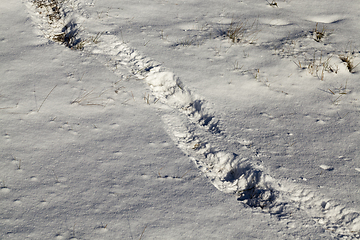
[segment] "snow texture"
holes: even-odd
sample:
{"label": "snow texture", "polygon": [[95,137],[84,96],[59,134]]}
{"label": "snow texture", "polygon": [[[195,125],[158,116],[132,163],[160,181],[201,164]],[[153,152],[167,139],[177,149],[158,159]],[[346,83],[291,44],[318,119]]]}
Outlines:
{"label": "snow texture", "polygon": [[[176,3],[164,1],[123,2],[78,0],[31,0],[13,5],[7,4],[2,9],[5,26],[14,25],[14,30],[2,39],[3,86],[1,93],[2,158],[0,195],[4,203],[1,208],[0,235],[2,239],[109,239],[121,236],[125,239],[210,239],[360,239],[359,178],[359,76],[357,67],[359,52],[355,41],[359,39],[357,12],[360,8],[356,1],[349,1],[350,9],[335,1],[324,3],[285,1],[271,4],[266,1],[188,1]],[[22,12],[18,17],[12,12]]]}

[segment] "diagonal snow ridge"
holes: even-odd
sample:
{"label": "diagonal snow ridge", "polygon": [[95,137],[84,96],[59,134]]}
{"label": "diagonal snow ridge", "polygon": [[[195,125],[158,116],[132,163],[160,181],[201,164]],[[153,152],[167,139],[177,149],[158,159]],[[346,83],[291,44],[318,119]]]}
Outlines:
{"label": "diagonal snow ridge", "polygon": [[114,36],[108,35],[103,38],[103,43],[92,46],[92,54],[104,55],[111,58],[114,64],[121,64],[129,68],[132,73],[146,82],[150,86],[153,95],[163,103],[177,110],[185,115],[185,120],[175,113],[171,115],[164,115],[163,120],[170,135],[179,148],[193,160],[197,166],[216,188],[223,192],[236,194],[239,200],[252,207],[256,207],[282,218],[289,218],[292,214],[300,209],[337,236],[346,237],[350,239],[359,237],[360,223],[359,213],[350,209],[346,209],[340,205],[324,198],[314,190],[307,188],[300,184],[295,184],[284,181],[280,181],[272,178],[258,161],[256,156],[243,158],[236,154],[222,149],[227,143],[219,137],[224,133],[220,129],[213,112],[207,106],[206,101],[196,96],[171,72],[166,70],[159,64],[148,58],[142,56],[135,50],[129,47]]}
{"label": "diagonal snow ridge", "polygon": [[[105,35],[102,42],[92,47],[91,51],[93,54],[104,55],[111,58],[114,64],[120,64],[128,67],[133,74],[139,78],[144,80],[150,87],[154,96],[161,102],[175,109],[187,116],[187,119],[181,120],[175,116],[166,115],[162,118],[168,127],[168,130],[173,139],[184,152],[195,161],[198,166],[219,190],[229,193],[235,193],[241,190],[241,200],[249,201],[249,205],[258,206],[263,206],[276,197],[266,183],[269,176],[262,174],[261,165],[256,167],[246,158],[240,158],[235,154],[220,150],[213,150],[212,144],[202,141],[204,135],[209,135],[216,138],[215,142],[219,141],[218,137],[222,137],[222,132],[219,126],[219,122],[216,118],[211,110],[207,107],[207,102],[191,93],[184,85],[174,73],[167,71],[158,64],[147,58],[142,56],[133,49],[128,47],[114,36]],[[184,126],[188,120],[192,126]]]}
{"label": "diagonal snow ridge", "polygon": [[[333,233],[336,238],[351,239],[360,238],[360,214],[357,212],[325,198],[314,189],[308,188],[300,184],[291,183],[285,180],[273,179],[261,163],[261,156],[252,154],[245,150],[238,154],[227,149],[229,138],[206,100],[192,93],[180,80],[174,73],[163,68],[160,64],[149,58],[145,57],[112,34],[104,34],[98,44],[91,44],[86,47],[86,51],[100,59],[106,59],[105,66],[109,61],[115,68],[114,73],[122,76],[121,72],[116,70],[118,65],[124,66],[136,77],[145,81],[151,89],[153,96],[163,104],[177,110],[163,116],[163,120],[171,137],[181,150],[191,158],[206,177],[208,177],[214,186],[221,191],[236,194],[239,200],[251,207],[255,207],[274,215],[281,219],[289,219],[293,213],[301,210],[307,213],[310,217]],[[28,4],[32,16],[39,25],[45,36],[51,39],[54,33],[61,31],[63,23],[70,22],[76,27],[76,19],[87,20],[80,16],[86,16],[82,9],[81,5],[77,0],[65,2],[62,6],[64,8],[61,22],[48,23],[41,14],[34,14],[35,10],[32,4]]]}
{"label": "diagonal snow ridge", "polygon": [[[113,65],[115,66],[122,65],[129,69],[131,73],[139,79],[143,79],[148,84],[152,91],[152,95],[159,101],[178,110],[187,115],[190,120],[208,131],[218,134],[222,133],[219,122],[205,100],[200,97],[193,94],[191,92],[180,80],[174,73],[166,70],[158,63],[146,57],[141,56],[135,49],[129,47],[114,36],[110,35],[104,35],[101,42],[95,45],[92,45],[87,48],[92,54],[105,57],[106,59],[110,58]],[[113,73],[117,73],[116,68]]]}
{"label": "diagonal snow ridge", "polygon": [[265,180],[261,170],[255,168],[251,162],[246,158],[241,158],[235,154],[213,147],[211,143],[201,141],[206,138],[200,129],[196,129],[196,126],[190,124],[186,127],[186,121],[180,120],[180,118],[175,115],[169,115],[169,114],[162,117],[169,133],[172,138],[181,150],[194,160],[199,169],[209,178],[215,187],[224,192],[229,193],[235,193],[242,189],[242,190],[253,187],[262,184]]}

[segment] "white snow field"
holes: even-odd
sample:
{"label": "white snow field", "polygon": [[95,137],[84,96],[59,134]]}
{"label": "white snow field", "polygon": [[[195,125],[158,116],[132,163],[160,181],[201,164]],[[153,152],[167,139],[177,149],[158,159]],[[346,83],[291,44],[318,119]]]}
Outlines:
{"label": "white snow field", "polygon": [[358,0],[335,1],[255,0],[187,0],[183,1],[161,0],[9,0],[0,4],[0,80],[0,239],[360,239],[360,56],[360,5]]}

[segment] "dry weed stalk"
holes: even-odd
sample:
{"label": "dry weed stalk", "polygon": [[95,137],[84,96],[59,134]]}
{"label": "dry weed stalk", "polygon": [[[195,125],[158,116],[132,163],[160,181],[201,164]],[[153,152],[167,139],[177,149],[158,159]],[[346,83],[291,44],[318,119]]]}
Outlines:
{"label": "dry weed stalk", "polygon": [[101,36],[102,36],[104,32],[99,32],[95,35],[97,36],[92,37],[91,36],[88,40],[96,44],[97,44],[101,41],[99,40]]}
{"label": "dry weed stalk", "polygon": [[[247,41],[251,43],[255,42],[258,31],[254,31],[252,32],[248,29],[253,29],[257,23],[257,19],[250,25],[252,26],[247,27],[246,22],[247,21],[239,21],[237,24],[233,18],[232,20],[229,27],[228,28],[225,32],[225,36],[229,38],[233,43],[238,43],[242,41]],[[250,37],[250,39],[246,38]]]}
{"label": "dry weed stalk", "polygon": [[88,105],[99,106],[103,106],[105,107],[107,103],[106,103],[104,99],[100,99],[100,97],[107,91],[105,90],[98,94],[93,93],[94,91],[94,89],[93,89],[89,91],[85,91],[77,97],[77,98],[70,102],[71,104],[75,104],[76,103],[81,105],[85,105],[90,106]]}
{"label": "dry weed stalk", "polygon": [[[63,13],[62,11],[62,7],[64,0],[33,0],[33,4],[39,9],[45,11],[49,21],[49,24],[53,24],[54,22],[59,21],[62,17]],[[43,12],[40,12],[40,13],[41,14]]]}
{"label": "dry weed stalk", "polygon": [[[330,59],[331,61],[332,56],[327,57],[324,62],[323,60],[323,56],[322,51],[319,60],[316,59],[316,52],[315,50],[312,61],[309,63],[307,67],[310,74],[314,76],[317,76],[320,80],[324,80],[325,75],[325,71],[328,72],[338,73],[338,66],[334,66],[330,64]],[[301,62],[299,60],[299,63],[294,62],[295,64],[301,68],[302,68]]]}
{"label": "dry weed stalk", "polygon": [[353,59],[353,55],[349,53],[345,54],[339,56],[340,60],[344,62],[346,65],[346,66],[350,73],[353,73],[355,68],[360,64],[360,63],[359,63],[355,65],[354,66]]}
{"label": "dry weed stalk", "polygon": [[326,32],[326,27],[323,25],[321,32],[318,28],[318,23],[317,23],[315,28],[313,32],[314,36],[314,40],[318,42],[320,42],[321,41],[324,36],[325,38]]}
{"label": "dry weed stalk", "polygon": [[56,84],[50,91],[45,98],[39,107],[37,111],[38,112],[39,112],[44,103],[47,99],[49,96],[57,86]]}
{"label": "dry weed stalk", "polygon": [[[59,24],[61,25],[65,23],[64,15],[65,17],[64,8],[64,4],[65,0],[32,0],[33,5],[38,9],[39,14],[44,14],[46,17],[49,25],[51,25],[55,28],[58,28]],[[56,42],[58,42],[72,49],[82,50],[87,40],[82,40],[76,36],[79,34],[79,29],[76,24],[70,21],[61,29],[60,33],[54,34],[50,34],[49,38]],[[92,41],[98,41],[99,34]]]}

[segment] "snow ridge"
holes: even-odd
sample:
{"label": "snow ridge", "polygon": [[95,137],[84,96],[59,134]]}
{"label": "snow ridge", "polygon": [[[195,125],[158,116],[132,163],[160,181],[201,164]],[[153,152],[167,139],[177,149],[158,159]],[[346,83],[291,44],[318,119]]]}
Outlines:
{"label": "snow ridge", "polygon": [[[128,69],[132,75],[144,80],[150,88],[155,99],[163,104],[177,110],[172,113],[163,116],[163,120],[170,135],[179,148],[192,159],[205,176],[209,178],[213,185],[222,192],[236,194],[238,200],[250,206],[275,215],[280,219],[290,219],[293,212],[305,211],[310,217],[333,233],[334,237],[348,239],[360,238],[360,213],[344,207],[318,194],[316,190],[307,188],[299,184],[290,183],[284,180],[273,179],[261,164],[261,155],[253,154],[245,150],[239,154],[228,151],[226,147],[229,141],[222,125],[209,105],[206,100],[192,93],[173,72],[169,71],[153,60],[142,55],[113,35],[104,34],[99,43],[87,45],[85,51],[99,58],[109,59],[110,63],[115,67],[114,73],[122,75],[120,71],[116,71],[116,66],[121,65]],[[28,4],[35,22],[39,23],[41,29],[46,37],[52,39],[55,33],[63,32],[64,23],[73,22],[72,26],[76,26],[76,19],[86,20],[81,16],[86,16],[79,1],[73,0],[62,5],[63,9],[62,20],[51,24],[44,18],[39,18],[34,14],[36,10],[32,4]]]}

